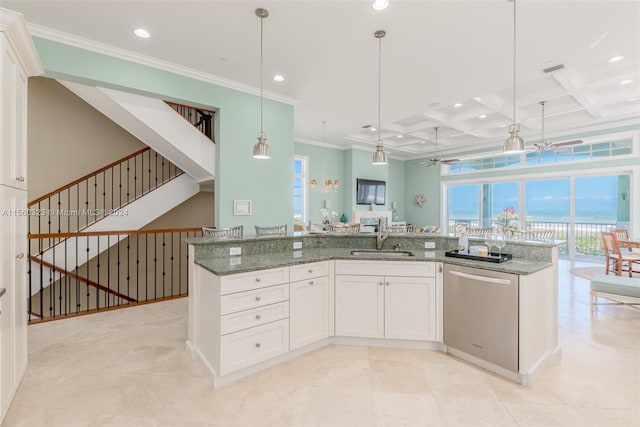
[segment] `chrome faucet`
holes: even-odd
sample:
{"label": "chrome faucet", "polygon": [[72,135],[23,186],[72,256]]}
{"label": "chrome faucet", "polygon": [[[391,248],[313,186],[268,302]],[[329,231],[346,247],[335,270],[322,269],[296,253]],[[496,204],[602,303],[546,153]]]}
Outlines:
{"label": "chrome faucet", "polygon": [[376,240],[376,249],[378,250],[382,250],[384,243],[389,236],[388,230],[385,230],[387,234],[384,234],[383,229],[385,225],[384,219],[381,216],[378,220],[378,226]]}

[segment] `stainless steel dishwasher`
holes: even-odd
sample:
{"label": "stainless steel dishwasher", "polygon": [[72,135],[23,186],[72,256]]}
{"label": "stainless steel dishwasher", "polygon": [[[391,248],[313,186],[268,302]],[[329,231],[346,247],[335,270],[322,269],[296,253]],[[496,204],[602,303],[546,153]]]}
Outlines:
{"label": "stainless steel dishwasher", "polygon": [[518,371],[518,275],[474,268],[445,264],[444,283],[444,344],[514,372]]}

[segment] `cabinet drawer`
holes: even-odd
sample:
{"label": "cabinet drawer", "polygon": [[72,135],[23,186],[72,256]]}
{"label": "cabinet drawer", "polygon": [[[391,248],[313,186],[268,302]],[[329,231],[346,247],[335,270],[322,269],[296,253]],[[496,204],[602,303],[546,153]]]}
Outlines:
{"label": "cabinet drawer", "polygon": [[225,375],[285,353],[289,352],[289,319],[284,319],[223,336],[221,340],[220,369],[219,375]]}
{"label": "cabinet drawer", "polygon": [[324,276],[328,275],[329,271],[328,261],[320,261],[322,262],[308,263],[294,266],[290,267],[290,281],[292,282],[312,278]]}
{"label": "cabinet drawer", "polygon": [[289,284],[284,284],[255,290],[223,295],[220,302],[221,306],[221,315],[232,313],[264,306],[288,300],[289,296]]}
{"label": "cabinet drawer", "polygon": [[253,309],[225,315],[221,317],[221,335],[235,332],[278,320],[284,319],[289,317],[289,302],[283,302]]}
{"label": "cabinet drawer", "polygon": [[222,276],[221,281],[221,295],[266,287],[290,282],[289,281],[289,267],[284,267],[280,268],[263,270],[226,276]]}
{"label": "cabinet drawer", "polygon": [[424,262],[414,261],[392,261],[346,260],[336,260],[335,274],[361,275],[366,276],[393,276],[416,277],[435,277],[435,262],[429,261]]}

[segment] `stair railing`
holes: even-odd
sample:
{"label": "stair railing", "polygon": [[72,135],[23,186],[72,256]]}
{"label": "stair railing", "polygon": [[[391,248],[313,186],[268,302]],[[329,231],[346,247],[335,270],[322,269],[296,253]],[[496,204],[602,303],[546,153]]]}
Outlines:
{"label": "stair railing", "polygon": [[185,173],[160,154],[150,148],[146,147],[74,181],[28,203],[29,217],[29,233],[68,233],[81,231],[104,217],[111,215],[126,215],[127,211],[122,208],[160,186]]}
{"label": "stair railing", "polygon": [[213,111],[200,108],[167,101],[164,102],[173,109],[209,139],[215,143],[213,128],[213,125],[215,112]]}
{"label": "stair railing", "polygon": [[[171,229],[29,234],[28,286],[29,298],[28,302],[29,322],[34,323],[103,311],[186,296],[188,292],[188,249],[184,238],[202,236],[202,227]],[[44,260],[36,248],[55,245],[65,249],[53,254],[53,259]],[[77,255],[83,252],[98,253],[82,265],[76,265]]]}

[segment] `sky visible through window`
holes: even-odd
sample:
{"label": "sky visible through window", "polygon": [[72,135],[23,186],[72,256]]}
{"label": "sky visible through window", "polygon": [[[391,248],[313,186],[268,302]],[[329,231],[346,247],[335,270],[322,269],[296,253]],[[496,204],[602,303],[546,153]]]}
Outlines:
{"label": "sky visible through window", "polygon": [[[616,223],[618,206],[617,195],[617,176],[575,177],[575,222],[596,223]],[[553,180],[534,180],[526,181],[525,186],[526,198],[525,203],[527,220],[551,222],[568,222],[570,213],[570,180],[566,178]],[[481,184],[455,185],[449,188],[449,219],[476,220],[480,217],[481,209],[479,195]],[[493,219],[506,208],[513,208],[519,213],[519,198],[517,182],[508,182],[490,184],[491,189],[490,205]]]}

